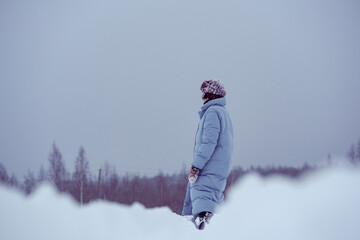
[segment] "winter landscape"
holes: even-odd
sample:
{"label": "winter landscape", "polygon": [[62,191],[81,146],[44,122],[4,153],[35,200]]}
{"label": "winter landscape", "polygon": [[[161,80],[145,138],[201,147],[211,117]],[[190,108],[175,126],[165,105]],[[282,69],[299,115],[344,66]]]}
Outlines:
{"label": "winter landscape", "polygon": [[[27,0],[0,0],[0,240],[131,239],[176,239],[313,240],[360,240],[360,223],[360,93],[360,0],[323,0],[312,1],[270,0],[186,0],[180,1],[118,0],[65,0],[61,1]],[[225,202],[202,232],[197,230],[188,218],[180,215],[193,158],[194,139],[199,120],[198,112],[203,105],[201,87],[203,80],[220,79],[226,88],[226,106],[234,127],[234,148],[230,173],[225,190]]]}
{"label": "winter landscape", "polygon": [[185,218],[174,213],[167,207],[148,209],[137,203],[129,206],[102,201],[98,201],[81,207],[69,196],[57,193],[54,188],[47,184],[40,186],[33,194],[28,197],[16,190],[0,185],[0,227],[1,239],[11,240],[16,239],[110,239],[213,239],[226,238],[245,239],[291,239],[296,240],[313,239],[340,240],[338,239],[355,240],[360,239],[360,229],[357,225],[360,221],[360,191],[358,191],[360,183],[360,169],[344,167],[334,167],[307,174],[297,181],[277,176],[270,177],[265,180],[255,173],[247,176],[234,187],[229,194],[228,199],[203,232],[196,230],[193,224]]}

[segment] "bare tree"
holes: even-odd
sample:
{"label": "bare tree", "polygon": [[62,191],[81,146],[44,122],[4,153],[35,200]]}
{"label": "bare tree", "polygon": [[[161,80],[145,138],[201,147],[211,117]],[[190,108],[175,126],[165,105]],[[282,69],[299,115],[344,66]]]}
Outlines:
{"label": "bare tree", "polygon": [[110,165],[106,160],[104,165],[100,167],[98,174],[97,184],[96,189],[96,195],[98,198],[107,200],[112,201],[117,201],[119,196],[119,191],[120,181],[119,176],[116,172],[116,171],[115,167]]}
{"label": "bare tree", "polygon": [[59,190],[60,191],[64,191],[65,189],[65,183],[67,174],[66,171],[65,164],[62,158],[62,155],[56,145],[53,143],[51,152],[48,159],[50,164],[48,172],[48,175],[50,182],[54,183],[55,185]]}
{"label": "bare tree", "polygon": [[97,187],[97,192],[96,196],[101,199],[103,195],[102,190],[101,184],[102,180],[101,178],[102,174],[102,171],[101,166],[98,171]]}
{"label": "bare tree", "polygon": [[81,146],[79,152],[77,159],[76,157],[75,166],[75,171],[73,175],[74,186],[75,190],[79,195],[79,199],[81,206],[84,202],[84,194],[86,186],[89,173],[89,164],[85,156],[85,150]]}

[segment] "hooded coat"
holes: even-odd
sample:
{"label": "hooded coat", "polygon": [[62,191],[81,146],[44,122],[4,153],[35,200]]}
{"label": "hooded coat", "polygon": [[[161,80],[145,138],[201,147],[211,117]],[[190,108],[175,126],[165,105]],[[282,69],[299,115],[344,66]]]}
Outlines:
{"label": "hooded coat", "polygon": [[226,185],[227,178],[229,174],[233,149],[233,129],[230,117],[225,107],[226,103],[226,98],[219,98],[210,101],[203,105],[199,113],[200,119],[195,139],[194,152],[192,166],[199,168],[200,172],[197,181],[193,183],[188,183],[186,195],[182,215],[192,215],[195,217],[201,212],[214,212],[217,207],[222,204],[224,197],[223,193]]}

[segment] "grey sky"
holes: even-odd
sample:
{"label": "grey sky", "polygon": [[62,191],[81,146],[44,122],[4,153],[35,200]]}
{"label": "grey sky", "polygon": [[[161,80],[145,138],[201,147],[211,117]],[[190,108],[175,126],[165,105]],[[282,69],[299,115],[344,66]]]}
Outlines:
{"label": "grey sky", "polygon": [[47,167],[47,158],[54,140],[62,153],[68,168],[72,169],[80,146],[84,147],[93,172],[106,161],[115,166],[118,172],[156,173],[160,169],[166,172],[176,172],[191,162],[194,137],[198,121],[197,113],[202,103],[199,89],[202,81],[213,78],[221,79],[228,93],[227,99],[235,130],[234,166],[266,165],[277,164],[298,165],[306,162],[315,163],[324,159],[328,153],[341,156],[360,136],[360,2],[335,0],[305,1],[204,1],[69,1],[20,1],[1,0],[0,8],[0,160],[12,173],[23,174],[29,169],[36,171],[42,166]]}

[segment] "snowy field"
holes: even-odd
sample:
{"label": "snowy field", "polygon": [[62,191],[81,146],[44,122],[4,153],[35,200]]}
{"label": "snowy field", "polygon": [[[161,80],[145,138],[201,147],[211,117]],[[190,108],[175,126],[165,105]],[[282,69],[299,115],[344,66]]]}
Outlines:
{"label": "snowy field", "polygon": [[0,186],[0,236],[2,240],[42,239],[46,240],[65,239],[104,239],[108,240],[133,239],[228,239],[249,239],[324,240],[360,240],[360,170],[331,169],[307,176],[296,182],[278,177],[262,179],[254,175],[247,177],[232,189],[228,201],[213,218],[211,223],[202,231],[196,230],[192,224],[184,218],[173,213],[168,208],[146,209],[137,203],[130,207],[104,202],[97,202],[80,208],[69,196],[60,195],[49,186],[45,185],[41,187],[30,197],[25,197],[17,191]]}

